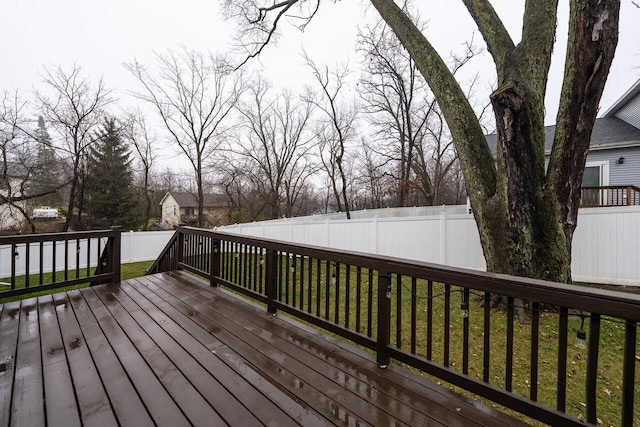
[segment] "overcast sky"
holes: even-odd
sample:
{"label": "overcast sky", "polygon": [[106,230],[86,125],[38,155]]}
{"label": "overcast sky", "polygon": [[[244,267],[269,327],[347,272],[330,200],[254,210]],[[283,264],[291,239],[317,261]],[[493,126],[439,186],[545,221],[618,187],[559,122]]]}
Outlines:
{"label": "overcast sky", "polygon": [[[0,55],[3,64],[0,68],[0,90],[18,90],[25,100],[31,99],[31,89],[39,85],[43,65],[68,67],[75,62],[93,79],[103,75],[108,88],[113,89],[123,105],[132,101],[126,91],[136,88],[136,84],[122,64],[136,58],[143,63],[152,64],[154,51],[163,52],[180,44],[199,50],[223,51],[233,39],[233,22],[225,23],[219,13],[218,0],[110,0],[106,1],[84,0],[0,0],[3,22],[0,28]],[[342,0],[335,3],[326,1],[317,17],[303,34],[292,28],[286,29],[277,46],[269,47],[258,61],[252,63],[277,85],[300,85],[308,79],[300,53],[303,47],[316,62],[328,64],[349,59],[356,74],[357,63],[353,48],[358,25],[375,16],[375,11],[363,0]],[[603,112],[631,86],[640,76],[640,10],[633,7],[630,0],[622,0],[621,29],[619,46],[601,105]],[[427,36],[442,54],[461,49],[461,44],[470,38],[474,29],[473,23],[460,0],[418,0],[424,18],[429,20]],[[568,0],[561,0],[558,34],[547,102],[547,123],[554,123],[562,76],[562,65],[566,44]],[[524,0],[494,0],[493,3],[515,40],[519,38]],[[482,73],[484,78],[478,89],[478,97],[486,99],[495,78],[491,71],[493,63],[486,52],[470,66]],[[479,35],[475,38],[480,45],[484,44]]]}

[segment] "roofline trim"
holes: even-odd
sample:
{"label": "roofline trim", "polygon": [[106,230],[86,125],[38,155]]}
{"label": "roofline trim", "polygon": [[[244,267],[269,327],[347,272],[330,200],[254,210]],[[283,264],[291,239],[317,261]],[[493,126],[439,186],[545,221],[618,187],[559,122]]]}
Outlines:
{"label": "roofline trim", "polygon": [[640,79],[638,79],[620,98],[613,103],[611,107],[609,107],[602,116],[602,118],[615,117],[614,114],[629,100],[637,95],[640,91]]}
{"label": "roofline trim", "polygon": [[[594,151],[600,151],[612,149],[629,148],[640,146],[640,140],[635,140],[633,141],[629,141],[614,143],[603,144],[591,145],[588,150],[589,152]],[[551,150],[545,150],[545,155],[551,155]]]}

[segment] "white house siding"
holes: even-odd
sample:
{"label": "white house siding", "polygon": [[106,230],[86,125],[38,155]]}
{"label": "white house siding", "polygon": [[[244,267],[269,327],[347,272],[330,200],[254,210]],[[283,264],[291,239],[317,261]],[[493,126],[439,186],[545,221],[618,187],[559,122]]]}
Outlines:
{"label": "white house siding", "polygon": [[175,199],[169,193],[163,201],[162,206],[162,222],[175,226],[180,222],[180,207]]}
{"label": "white house siding", "polygon": [[15,230],[21,229],[24,224],[24,218],[22,214],[19,210],[12,206],[7,204],[2,204],[4,205],[0,205],[0,231]]}
{"label": "white house siding", "polygon": [[[0,204],[0,231],[13,230],[19,230],[24,224],[24,218],[20,210],[15,207],[8,204]],[[9,183],[11,186],[11,193],[15,196],[20,195],[20,181],[15,179],[9,178]],[[22,201],[17,203],[23,210],[26,209],[26,201]],[[0,191],[4,196],[8,195],[6,190],[0,190]]]}
{"label": "white house siding", "polygon": [[636,96],[636,97],[632,99],[623,107],[615,113],[615,116],[628,123],[640,129],[640,96]]}
{"label": "white house siding", "polygon": [[[620,185],[631,185],[640,186],[640,146],[636,147],[624,148],[605,150],[597,150],[589,152],[587,158],[587,162],[594,162],[605,161],[609,162],[609,185],[613,186]],[[624,164],[618,164],[618,159],[624,156]]]}

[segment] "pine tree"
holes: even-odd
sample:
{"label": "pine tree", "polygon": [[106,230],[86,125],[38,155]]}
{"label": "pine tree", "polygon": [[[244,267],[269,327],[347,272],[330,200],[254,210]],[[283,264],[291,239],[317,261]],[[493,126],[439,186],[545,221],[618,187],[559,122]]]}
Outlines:
{"label": "pine tree", "polygon": [[97,135],[97,141],[89,151],[88,164],[89,219],[91,228],[108,228],[118,224],[126,229],[135,229],[139,221],[139,211],[137,207],[131,164],[130,153],[121,135],[120,131],[114,118],[105,118],[102,128]]}

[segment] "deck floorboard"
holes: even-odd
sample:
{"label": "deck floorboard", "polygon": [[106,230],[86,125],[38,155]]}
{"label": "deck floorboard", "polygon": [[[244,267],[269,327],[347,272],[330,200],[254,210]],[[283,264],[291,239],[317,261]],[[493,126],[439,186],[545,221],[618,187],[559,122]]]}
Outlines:
{"label": "deck floorboard", "polygon": [[164,273],[125,281],[119,284],[104,285],[0,305],[0,426],[149,425],[313,426],[334,425],[357,426],[442,426],[525,425],[518,421],[396,366],[380,370],[374,356],[286,317],[269,315],[263,308],[183,273]]}

